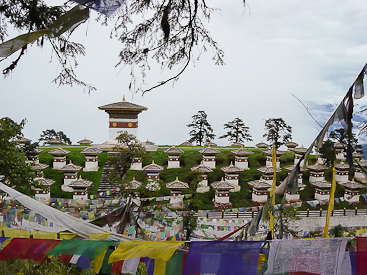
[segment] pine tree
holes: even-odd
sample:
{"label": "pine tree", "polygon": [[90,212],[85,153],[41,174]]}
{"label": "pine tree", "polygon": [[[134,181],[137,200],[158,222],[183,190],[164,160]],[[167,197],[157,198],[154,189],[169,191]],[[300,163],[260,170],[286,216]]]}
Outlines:
{"label": "pine tree", "polygon": [[234,120],[225,124],[224,125],[224,129],[229,129],[227,133],[228,134],[223,135],[218,138],[226,138],[231,142],[236,142],[241,143],[245,141],[252,141],[252,137],[249,133],[249,127],[245,126],[245,124],[242,119],[238,118],[235,118]]}
{"label": "pine tree", "polygon": [[283,119],[281,118],[272,118],[274,119],[269,119],[265,121],[265,127],[266,133],[262,136],[265,138],[269,141],[274,142],[277,149],[282,145],[291,140],[292,128],[291,126],[287,125]]}
{"label": "pine tree", "polygon": [[193,129],[188,133],[191,137],[188,141],[197,143],[201,146],[203,142],[208,142],[214,139],[215,135],[211,126],[208,122],[206,113],[203,111],[198,111],[198,114],[192,116],[193,120],[192,123],[188,124],[187,127],[192,127]]}

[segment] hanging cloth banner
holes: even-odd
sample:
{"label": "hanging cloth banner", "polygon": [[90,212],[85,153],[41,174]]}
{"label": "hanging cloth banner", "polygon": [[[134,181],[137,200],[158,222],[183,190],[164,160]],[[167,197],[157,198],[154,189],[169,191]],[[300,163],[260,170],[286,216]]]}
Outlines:
{"label": "hanging cloth banner", "polygon": [[154,275],[160,275],[165,274],[165,269],[166,263],[172,256],[178,247],[182,245],[185,242],[168,241],[162,242],[140,241],[130,241],[126,242],[122,242],[117,248],[111,255],[109,259],[108,263],[112,263],[130,258],[143,257],[148,257],[155,260],[155,264]]}
{"label": "hanging cloth banner", "polygon": [[332,184],[330,194],[328,209],[326,218],[326,222],[323,235],[323,238],[328,238],[329,226],[330,215],[332,210],[334,209],[334,197],[336,188],[335,173],[335,161],[334,161],[332,169]]}
{"label": "hanging cloth banner", "polygon": [[289,274],[293,272],[297,273],[298,272],[302,273],[326,275],[330,274],[339,275],[351,275],[351,270],[350,261],[348,252],[345,250],[348,240],[347,238],[328,238],[326,239],[308,239],[286,240],[272,240],[270,248],[268,262],[268,268],[265,273],[266,275],[275,274]]}
{"label": "hanging cloth banner", "polygon": [[59,254],[74,255],[82,255],[82,256],[95,259],[97,257],[107,250],[109,246],[113,245],[117,242],[113,241],[103,241],[81,240],[62,240],[59,244],[47,253],[47,256],[58,256]]}
{"label": "hanging cloth banner", "polygon": [[107,16],[111,16],[119,9],[121,5],[125,3],[126,0],[78,0],[74,0],[72,1],[83,5],[88,6],[92,9]]}
{"label": "hanging cloth banner", "polygon": [[112,233],[105,239],[107,240],[122,241],[133,240],[133,237],[126,236],[108,231],[103,229],[98,226],[89,223],[62,212],[56,209],[35,200],[15,190],[4,184],[0,183],[0,190],[1,190],[9,194],[9,196],[15,199],[21,203],[21,204],[37,213],[38,213],[50,221],[51,221],[74,233],[79,235],[86,239],[89,238],[88,234],[93,233]]}
{"label": "hanging cloth banner", "polygon": [[17,238],[13,238],[9,244],[0,252],[0,260],[5,260],[13,258],[22,259],[28,259],[42,263],[46,259],[45,254],[54,247],[61,241],[59,240],[34,239]]}
{"label": "hanging cloth banner", "polygon": [[261,247],[265,243],[261,241],[223,241],[219,242],[213,241],[215,242],[191,242],[190,249],[185,264],[183,275],[205,274],[228,275],[226,274],[237,275],[245,275],[247,274],[256,275],[257,271],[257,265]]}

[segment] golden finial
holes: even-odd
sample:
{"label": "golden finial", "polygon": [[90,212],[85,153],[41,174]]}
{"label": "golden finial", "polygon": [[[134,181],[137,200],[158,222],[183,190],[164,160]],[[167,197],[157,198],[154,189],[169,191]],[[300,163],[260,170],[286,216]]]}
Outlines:
{"label": "golden finial", "polygon": [[178,178],[178,176],[176,176],[176,180],[174,181],[179,181]]}
{"label": "golden finial", "polygon": [[230,166],[233,166],[232,160],[230,163]]}
{"label": "golden finial", "polygon": [[156,164],[155,163],[153,159],[152,164]]}
{"label": "golden finial", "polygon": [[135,177],[133,177],[133,181],[135,181]]}
{"label": "golden finial", "polygon": [[123,95],[123,101],[121,102],[125,102],[125,95]]}

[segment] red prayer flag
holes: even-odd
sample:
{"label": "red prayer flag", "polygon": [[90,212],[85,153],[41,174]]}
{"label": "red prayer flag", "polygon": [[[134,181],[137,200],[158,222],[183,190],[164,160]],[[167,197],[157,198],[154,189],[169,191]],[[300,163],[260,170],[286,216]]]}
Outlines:
{"label": "red prayer flag", "polygon": [[367,256],[367,237],[356,237],[357,241],[357,274],[366,274],[367,272],[367,260],[366,262]]}
{"label": "red prayer flag", "polygon": [[28,259],[42,263],[46,259],[45,254],[59,243],[62,240],[43,239],[21,238],[13,238],[9,244],[0,252],[0,260],[5,260],[13,258],[24,259]]}
{"label": "red prayer flag", "polygon": [[121,274],[122,268],[124,261],[125,260],[121,260],[121,261],[114,262],[112,265],[111,272],[112,273]]}

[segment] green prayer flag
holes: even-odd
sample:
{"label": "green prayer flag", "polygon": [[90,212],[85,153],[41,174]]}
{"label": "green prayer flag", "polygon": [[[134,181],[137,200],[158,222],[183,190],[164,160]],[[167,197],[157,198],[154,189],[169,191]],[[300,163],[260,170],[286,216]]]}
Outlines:
{"label": "green prayer flag", "polygon": [[109,264],[108,265],[108,260],[110,256],[114,250],[109,248],[110,249],[107,249],[106,253],[103,260],[102,265],[100,272],[104,274],[111,274],[112,264],[113,263]]}
{"label": "green prayer flag", "polygon": [[166,270],[165,275],[175,275],[182,274],[182,263],[184,258],[184,254],[176,253],[172,255],[172,257],[166,264]]}
{"label": "green prayer flag", "polygon": [[1,44],[0,45],[0,57],[5,57],[9,56],[20,49],[28,44],[32,44],[34,42],[39,38],[48,32],[48,28],[43,30],[37,31],[36,32],[32,32],[18,36],[15,38],[7,41]]}
{"label": "green prayer flag", "polygon": [[62,240],[59,244],[49,251],[46,255],[49,256],[58,256],[59,254],[74,255],[81,255],[85,257],[91,258],[95,258],[108,249],[108,247],[116,243],[116,241],[104,241],[82,240]]}
{"label": "green prayer flag", "polygon": [[89,8],[87,7],[82,6],[78,5],[58,18],[51,26],[48,32],[48,36],[52,38],[60,36],[62,34],[67,31],[72,31],[82,23],[84,23],[89,17]]}

